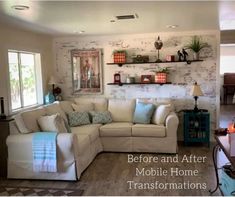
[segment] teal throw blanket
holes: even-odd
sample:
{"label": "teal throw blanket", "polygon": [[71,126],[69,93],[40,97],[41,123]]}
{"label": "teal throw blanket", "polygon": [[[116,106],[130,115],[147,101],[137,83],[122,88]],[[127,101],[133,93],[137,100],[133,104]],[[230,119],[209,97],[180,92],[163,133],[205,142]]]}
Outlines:
{"label": "teal throw blanket", "polygon": [[36,172],[57,172],[57,163],[56,144],[56,138],[58,133],[54,132],[37,132],[33,134],[32,148],[33,152],[33,170]]}

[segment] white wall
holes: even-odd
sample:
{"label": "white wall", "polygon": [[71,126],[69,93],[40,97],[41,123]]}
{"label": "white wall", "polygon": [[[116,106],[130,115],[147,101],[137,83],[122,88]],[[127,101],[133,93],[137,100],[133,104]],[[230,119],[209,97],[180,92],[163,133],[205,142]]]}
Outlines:
{"label": "white wall", "polygon": [[43,79],[43,89],[46,94],[48,87],[48,79],[51,74],[53,69],[52,46],[52,37],[44,35],[35,33],[28,31],[23,30],[0,23],[0,80],[1,78],[0,85],[0,96],[5,98],[5,110],[8,115],[8,108],[9,100],[8,96],[10,91],[9,88],[8,62],[8,49],[12,49],[25,51],[36,52],[41,54],[42,73]]}
{"label": "white wall", "polygon": [[[84,49],[99,48],[103,49],[104,94],[101,96],[119,98],[137,98],[141,97],[168,98],[172,98],[180,117],[183,114],[179,112],[183,109],[192,109],[194,104],[193,98],[189,95],[190,89],[195,80],[200,84],[205,96],[199,97],[199,107],[208,109],[211,115],[211,129],[214,129],[218,124],[219,100],[219,49],[220,37],[218,31],[212,31],[204,32],[199,32],[156,33],[123,35],[85,37],[59,37],[54,39],[55,70],[60,78],[65,82],[62,87],[63,95],[65,98],[69,98],[80,95],[72,95],[72,84],[71,59],[70,50],[75,49]],[[150,56],[150,60],[154,61],[157,57],[156,49],[154,47],[154,42],[159,34],[163,42],[163,47],[160,53],[162,60],[167,55],[176,54],[179,49],[181,50],[191,39],[193,35],[201,35],[203,41],[207,42],[211,47],[202,51],[201,58],[205,61],[193,63],[189,65],[183,63],[161,64],[130,65],[121,67],[114,65],[107,65],[105,64],[112,61],[112,52],[116,49],[125,49],[128,53],[129,61],[131,61],[131,57],[138,54]],[[119,70],[126,74],[138,75],[145,74],[154,74],[151,70],[155,69],[159,66],[170,66],[171,71],[168,79],[174,84],[170,85],[155,85],[117,86],[109,86],[106,84],[113,81],[113,74]],[[179,137],[182,138],[182,129],[181,127]],[[190,53],[190,59],[192,58],[192,54]]]}

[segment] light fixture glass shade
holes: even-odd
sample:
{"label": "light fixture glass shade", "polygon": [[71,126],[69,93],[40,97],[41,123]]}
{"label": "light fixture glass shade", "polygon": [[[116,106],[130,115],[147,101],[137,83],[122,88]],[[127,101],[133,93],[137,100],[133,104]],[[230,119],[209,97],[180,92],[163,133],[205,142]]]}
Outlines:
{"label": "light fixture glass shade", "polygon": [[58,84],[58,81],[56,77],[55,76],[51,76],[48,83],[49,85],[53,85]]}
{"label": "light fixture glass shade", "polygon": [[201,86],[196,83],[198,82],[195,82],[191,89],[190,95],[193,96],[203,96],[203,93],[200,87]]}

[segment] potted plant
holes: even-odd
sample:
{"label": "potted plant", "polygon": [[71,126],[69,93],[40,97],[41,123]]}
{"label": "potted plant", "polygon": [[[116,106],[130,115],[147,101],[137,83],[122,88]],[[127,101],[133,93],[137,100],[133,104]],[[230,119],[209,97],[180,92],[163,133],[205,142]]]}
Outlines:
{"label": "potted plant", "polygon": [[114,63],[125,63],[126,62],[127,52],[124,50],[117,50],[113,51],[113,57]]}
{"label": "potted plant", "polygon": [[198,36],[193,36],[191,42],[184,47],[187,49],[191,49],[193,52],[193,59],[195,60],[199,60],[199,53],[201,50],[202,49],[208,47],[209,47],[208,43],[204,42],[202,42],[200,37]]}
{"label": "potted plant", "polygon": [[166,83],[167,81],[167,74],[169,73],[169,69],[166,67],[164,68],[160,68],[156,71],[154,72],[156,73],[155,78],[155,83]]}

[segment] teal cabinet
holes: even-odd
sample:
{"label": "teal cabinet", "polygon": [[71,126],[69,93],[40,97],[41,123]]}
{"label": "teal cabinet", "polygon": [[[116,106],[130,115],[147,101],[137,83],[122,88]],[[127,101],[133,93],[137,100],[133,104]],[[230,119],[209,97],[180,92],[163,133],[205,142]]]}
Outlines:
{"label": "teal cabinet", "polygon": [[193,110],[185,110],[184,113],[184,144],[187,145],[191,144],[195,142],[198,142],[207,143],[209,147],[210,143],[210,116],[209,112],[200,111],[196,112]]}

